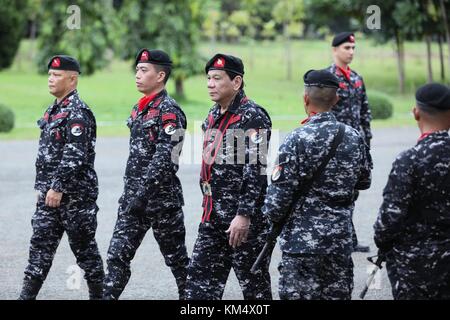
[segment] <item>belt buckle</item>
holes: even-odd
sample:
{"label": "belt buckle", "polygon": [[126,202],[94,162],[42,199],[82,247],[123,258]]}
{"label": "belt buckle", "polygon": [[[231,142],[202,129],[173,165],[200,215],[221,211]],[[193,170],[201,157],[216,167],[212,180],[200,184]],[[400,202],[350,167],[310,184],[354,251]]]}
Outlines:
{"label": "belt buckle", "polygon": [[207,182],[203,182],[202,185],[202,191],[205,196],[212,196],[212,194],[211,185]]}

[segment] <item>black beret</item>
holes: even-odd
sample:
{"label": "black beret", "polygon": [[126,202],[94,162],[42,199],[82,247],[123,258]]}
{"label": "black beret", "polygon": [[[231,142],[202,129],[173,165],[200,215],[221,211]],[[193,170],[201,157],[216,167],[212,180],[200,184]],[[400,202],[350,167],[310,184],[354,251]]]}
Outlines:
{"label": "black beret", "polygon": [[71,71],[75,71],[79,73],[81,73],[80,68],[80,66],[78,62],[75,58],[65,55],[56,55],[51,58],[48,63],[48,70],[53,69],[58,70]]}
{"label": "black beret", "polygon": [[242,60],[239,58],[231,55],[227,55],[218,53],[208,61],[205,67],[205,73],[208,73],[209,70],[222,70],[227,71],[243,76],[244,74],[244,66]]}
{"label": "black beret", "polygon": [[442,84],[436,83],[431,83],[423,86],[419,88],[416,92],[416,101],[419,106],[431,108],[438,110],[445,111],[450,110],[450,87]]}
{"label": "black beret", "polygon": [[170,59],[169,55],[165,52],[164,51],[155,49],[151,50],[144,48],[139,51],[136,57],[135,64],[136,65],[139,63],[149,63],[158,65],[171,66],[172,66],[172,62]]}
{"label": "black beret", "polygon": [[350,32],[343,32],[338,34],[333,38],[332,45],[334,47],[336,47],[346,42],[354,43],[355,41],[354,33]]}
{"label": "black beret", "polygon": [[330,72],[326,70],[310,70],[305,73],[303,78],[304,80],[304,85],[307,87],[318,87],[322,88],[324,87],[335,88],[339,88],[339,81],[337,77],[333,74]]}

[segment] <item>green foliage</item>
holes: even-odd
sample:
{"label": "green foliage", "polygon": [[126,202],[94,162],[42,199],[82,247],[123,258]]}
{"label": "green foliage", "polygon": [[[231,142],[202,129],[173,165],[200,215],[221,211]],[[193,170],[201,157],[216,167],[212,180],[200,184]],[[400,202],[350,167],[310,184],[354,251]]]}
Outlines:
{"label": "green foliage", "polygon": [[1,104],[0,105],[0,132],[8,132],[12,130],[14,126],[15,118],[13,111]]}
{"label": "green foliage", "polygon": [[371,111],[373,120],[374,119],[387,119],[393,116],[393,105],[390,101],[385,95],[373,92],[369,92],[368,94],[369,104]]}
{"label": "green foliage", "polygon": [[25,17],[21,11],[27,1],[25,0],[0,0],[0,70],[9,67],[12,63],[19,47],[20,41],[24,33],[26,25]]}
{"label": "green foliage", "polygon": [[59,1],[42,0],[41,9],[38,16],[40,31],[38,46],[39,50],[37,57],[38,68],[40,72],[46,72],[49,58],[56,54],[67,54],[75,57],[80,62],[82,73],[88,75],[93,74],[96,70],[101,69],[108,65],[112,57],[113,50],[107,50],[116,48],[123,32],[115,18],[111,0],[102,0],[96,1],[80,0],[75,3],[80,8],[80,29],[73,28],[72,22],[76,21],[73,11],[67,10],[74,2],[69,0]]}
{"label": "green foliage", "polygon": [[273,12],[273,16],[276,21],[281,24],[289,24],[293,22],[297,22],[304,17],[304,5],[303,0],[279,0],[275,6]]}
{"label": "green foliage", "polygon": [[[199,54],[197,49],[200,35],[200,28],[203,21],[201,16],[203,1],[199,0],[184,1],[174,0],[167,1],[163,0],[145,1],[140,1],[128,0],[124,4],[120,12],[120,17],[126,28],[123,51],[122,57],[126,59],[130,58],[134,58],[138,50],[145,47],[150,48],[158,48],[167,52],[170,56],[173,62],[173,68],[172,77],[176,82],[180,84],[189,76],[202,72],[203,60]],[[183,95],[182,90],[177,92],[179,95]]]}

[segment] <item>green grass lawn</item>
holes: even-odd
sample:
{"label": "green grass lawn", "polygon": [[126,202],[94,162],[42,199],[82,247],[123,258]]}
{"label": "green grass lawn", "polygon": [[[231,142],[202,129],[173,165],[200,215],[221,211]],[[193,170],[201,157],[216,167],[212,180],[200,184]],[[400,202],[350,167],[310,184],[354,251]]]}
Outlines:
{"label": "green grass lawn", "polygon": [[[324,68],[331,63],[331,50],[327,41],[298,41],[292,43],[293,79],[289,81],[286,77],[285,51],[283,43],[264,42],[251,44],[217,44],[213,47],[208,43],[202,44],[201,50],[206,59],[217,52],[230,53],[241,57],[245,64],[245,79],[247,95],[268,110],[272,118],[275,128],[283,130],[291,130],[299,125],[299,121],[305,117],[301,101],[302,87],[302,75],[309,69]],[[370,41],[360,40],[357,44],[357,55],[351,67],[364,76],[368,92],[382,92],[394,103],[394,115],[391,119],[382,121],[378,120],[373,123],[374,127],[409,125],[415,124],[409,112],[414,103],[414,93],[416,88],[426,82],[426,70],[425,45],[420,43],[407,43],[406,77],[407,95],[398,95],[397,71],[395,55],[392,47],[388,45],[376,46]],[[0,73],[0,102],[12,108],[16,116],[15,128],[9,133],[0,135],[0,139],[36,139],[39,133],[35,123],[54,98],[47,92],[47,75],[37,75],[35,66],[30,62],[29,54],[32,43],[24,41],[12,67]],[[80,77],[79,89],[82,99],[94,110],[99,127],[99,136],[126,136],[128,132],[125,121],[133,104],[140,98],[141,94],[135,88],[131,62],[114,61],[108,68],[89,77]],[[207,94],[205,76],[203,74],[190,78],[185,83],[186,100],[179,101],[188,117],[190,131],[204,118],[212,104]],[[439,73],[437,51],[437,46],[432,48],[435,54],[433,67],[435,79]],[[168,87],[169,92],[173,92],[173,83],[169,80]]]}

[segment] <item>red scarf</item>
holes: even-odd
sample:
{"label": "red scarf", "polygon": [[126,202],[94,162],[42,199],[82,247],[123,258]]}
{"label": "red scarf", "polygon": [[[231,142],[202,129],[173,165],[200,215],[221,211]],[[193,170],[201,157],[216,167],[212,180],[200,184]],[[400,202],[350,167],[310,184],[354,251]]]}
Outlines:
{"label": "red scarf", "polygon": [[347,66],[347,70],[345,70],[342,68],[338,66],[337,66],[340,71],[349,82],[350,80],[351,71],[350,67]]}
{"label": "red scarf", "polygon": [[158,93],[156,93],[149,96],[144,96],[139,100],[137,104],[138,104],[138,112],[142,112],[147,105],[156,97]]}

